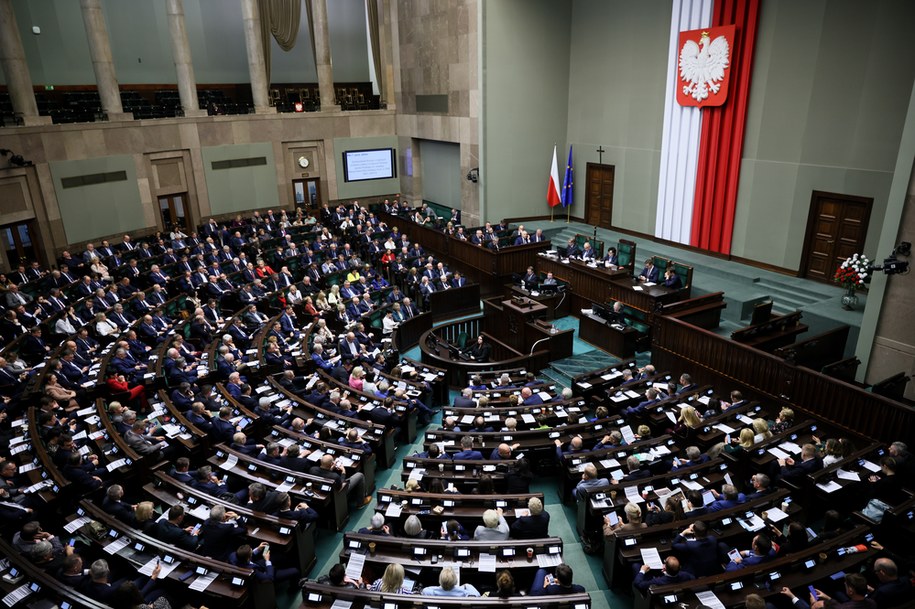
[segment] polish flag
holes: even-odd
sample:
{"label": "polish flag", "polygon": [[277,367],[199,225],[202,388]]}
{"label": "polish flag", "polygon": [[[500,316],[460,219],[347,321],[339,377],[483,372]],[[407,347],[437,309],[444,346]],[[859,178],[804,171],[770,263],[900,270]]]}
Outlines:
{"label": "polish flag", "polygon": [[560,190],[560,186],[558,170],[556,145],[554,145],[547,195],[547,202],[550,207],[555,207],[561,203]]}

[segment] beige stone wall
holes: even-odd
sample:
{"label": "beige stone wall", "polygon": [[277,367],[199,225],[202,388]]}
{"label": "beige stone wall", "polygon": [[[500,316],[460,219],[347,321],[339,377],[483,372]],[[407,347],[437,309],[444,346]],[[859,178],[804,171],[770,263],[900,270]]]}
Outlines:
{"label": "beige stone wall", "polygon": [[[271,143],[276,161],[276,185],[281,205],[293,207],[293,179],[320,178],[323,201],[338,199],[333,142],[334,137],[365,137],[394,134],[395,120],[393,109],[375,111],[210,117],[26,127],[3,130],[3,146],[34,162],[34,167],[0,169],[0,225],[34,219],[46,256],[42,263],[50,264],[62,249],[84,245],[67,243],[48,162],[79,160],[115,155],[131,155],[135,163],[145,228],[140,234],[150,234],[163,229],[158,208],[158,196],[187,192],[189,220],[196,224],[211,214],[201,148],[236,144]],[[297,166],[297,159],[304,154],[311,162],[307,170]],[[121,235],[98,235],[97,239],[110,238],[119,242]],[[0,253],[0,269],[9,267]]]}
{"label": "beige stone wall", "polygon": [[[413,176],[403,175],[401,181],[404,196],[411,200],[421,200],[423,193],[418,138],[459,143],[462,175],[479,165],[480,97],[478,59],[478,0],[456,0],[445,2],[429,0],[392,0],[389,20],[393,49],[395,100],[398,108],[396,130],[401,142],[399,153],[403,167],[408,146],[412,151]],[[461,196],[464,223],[472,224],[480,219],[479,185],[462,179]],[[416,95],[448,95],[448,114],[416,112]]]}

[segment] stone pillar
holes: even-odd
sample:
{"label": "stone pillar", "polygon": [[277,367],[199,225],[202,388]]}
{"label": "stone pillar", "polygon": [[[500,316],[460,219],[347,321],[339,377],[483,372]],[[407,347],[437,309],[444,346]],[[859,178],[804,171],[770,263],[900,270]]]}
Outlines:
{"label": "stone pillar", "polygon": [[395,88],[393,51],[394,47],[393,34],[393,13],[396,9],[392,7],[390,0],[373,0],[378,4],[379,20],[379,34],[381,58],[381,68],[382,74],[376,75],[383,84],[381,90],[381,101],[390,110],[395,109]]}
{"label": "stone pillar", "polygon": [[11,0],[0,0],[0,61],[8,88],[14,112],[21,116],[25,125],[48,124],[52,123],[50,117],[39,117],[33,87],[20,36]]}
{"label": "stone pillar", "polygon": [[114,67],[105,18],[101,5],[101,0],[80,0],[80,4],[98,91],[102,106],[110,121],[123,120],[133,120],[132,114],[124,114],[119,89]]}
{"label": "stone pillar", "polygon": [[269,105],[268,89],[270,84],[267,80],[264,54],[261,39],[261,27],[257,0],[241,0],[243,15],[245,39],[249,69],[249,76],[252,92],[252,97],[255,108],[255,113],[262,114],[275,113],[276,109]]}
{"label": "stone pillar", "polygon": [[331,50],[327,17],[327,7],[326,0],[312,0],[312,14],[308,16],[312,21],[314,33],[315,59],[318,78],[321,106],[321,111],[338,111],[340,106],[335,103],[335,97]]}
{"label": "stone pillar", "polygon": [[172,52],[177,74],[177,82],[181,104],[186,117],[206,116],[207,112],[199,109],[199,103],[196,88],[196,83],[186,27],[183,5],[183,0],[167,0],[167,15],[169,31],[172,44]]}

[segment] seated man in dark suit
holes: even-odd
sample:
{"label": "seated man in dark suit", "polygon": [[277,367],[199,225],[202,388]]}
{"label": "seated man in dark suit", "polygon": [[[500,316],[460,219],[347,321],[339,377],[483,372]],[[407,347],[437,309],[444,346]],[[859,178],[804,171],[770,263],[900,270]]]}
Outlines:
{"label": "seated man in dark suit", "polygon": [[733,508],[744,502],[745,498],[734,485],[728,484],[723,484],[720,493],[714,489],[710,489],[712,494],[716,498],[713,502],[707,505],[708,512],[714,512]]}
{"label": "seated man in dark suit", "polygon": [[268,543],[264,542],[254,549],[247,544],[242,545],[234,552],[230,553],[228,561],[233,565],[253,570],[256,579],[260,582],[280,582],[290,580],[298,580],[299,572],[295,567],[276,568],[271,560],[271,554]]}
{"label": "seated man in dark suit", "polygon": [[333,456],[326,454],[321,457],[320,464],[312,467],[309,474],[329,479],[338,487],[346,483],[347,487],[347,494],[350,501],[358,507],[368,505],[372,500],[372,495],[366,495],[366,488],[364,475],[360,472],[356,472],[346,477],[346,471],[344,467],[335,461]]}
{"label": "seated man in dark suit", "polygon": [[162,541],[188,551],[195,552],[198,544],[197,532],[194,531],[192,527],[183,528],[180,526],[183,521],[185,513],[184,507],[179,503],[169,508],[166,520],[162,520],[154,524],[149,530],[150,535]]}
{"label": "seated man in dark suit", "polygon": [[681,289],[683,286],[682,281],[679,276],[672,268],[668,268],[665,272],[664,279],[664,286],[670,289]]}
{"label": "seated man in dark suit", "polygon": [[453,460],[482,460],[483,456],[481,452],[473,449],[473,438],[469,436],[464,436],[461,440],[461,446],[462,450],[453,455]]}
{"label": "seated man in dark suit", "polygon": [[219,560],[227,560],[232,550],[245,541],[247,534],[246,526],[236,523],[238,515],[233,512],[226,511],[224,505],[215,505],[210,508],[210,513],[208,519],[202,523],[199,535],[200,543],[197,553]]}
{"label": "seated man in dark suit", "polygon": [[510,527],[510,537],[514,539],[534,539],[545,538],[549,536],[548,530],[550,519],[550,514],[544,511],[542,501],[536,497],[532,497],[528,502],[529,515],[520,517],[515,520]]}
{"label": "seated man in dark suit", "polygon": [[644,594],[652,586],[660,586],[679,583],[689,581],[695,579],[694,575],[688,572],[681,570],[680,562],[675,556],[669,556],[664,563],[664,569],[659,576],[652,577],[648,577],[648,573],[651,569],[646,565],[642,565],[633,582],[633,586]]}
{"label": "seated man in dark suit", "polygon": [[581,256],[582,251],[576,243],[575,238],[570,238],[568,241],[566,251],[566,257],[573,258]]}
{"label": "seated man in dark suit", "polygon": [[655,267],[652,259],[646,259],[644,267],[638,277],[638,281],[657,283],[659,278],[659,270]]}
{"label": "seated man in dark suit", "polygon": [[651,477],[650,469],[641,467],[641,461],[634,455],[630,455],[626,460],[626,468],[628,473],[621,480],[613,479],[611,480],[611,484],[618,484],[621,482],[627,482],[644,478]]}
{"label": "seated man in dark suit", "polygon": [[103,502],[102,507],[106,512],[125,524],[132,527],[136,527],[136,519],[133,506],[123,501],[124,491],[122,485],[114,484],[107,489],[106,496]]}
{"label": "seated man in dark suit", "polygon": [[472,408],[476,407],[476,404],[472,398],[473,394],[473,390],[468,387],[462,390],[461,394],[455,397],[453,405],[456,408]]}
{"label": "seated man in dark suit", "polygon": [[672,545],[673,552],[682,562],[684,569],[698,577],[702,577],[719,573],[721,568],[717,553],[717,538],[708,534],[708,526],[705,521],[697,520],[674,538]]}
{"label": "seated man in dark suit", "polygon": [[785,459],[778,459],[777,463],[776,472],[781,481],[796,485],[800,484],[805,476],[823,468],[823,461],[817,454],[816,447],[812,444],[804,444],[802,450],[799,463],[792,456]]}
{"label": "seated man in dark suit", "polygon": [[[753,539],[750,550],[739,551],[740,556],[730,561],[725,567],[725,571],[729,572],[739,570],[744,568],[761,564],[774,558],[776,554],[769,538],[763,534],[758,534]],[[722,547],[720,550],[726,552],[727,548]]]}
{"label": "seated man in dark suit", "polygon": [[684,450],[686,459],[677,459],[675,458],[672,470],[690,467],[708,462],[709,460],[709,455],[703,454],[697,446],[689,446]]}

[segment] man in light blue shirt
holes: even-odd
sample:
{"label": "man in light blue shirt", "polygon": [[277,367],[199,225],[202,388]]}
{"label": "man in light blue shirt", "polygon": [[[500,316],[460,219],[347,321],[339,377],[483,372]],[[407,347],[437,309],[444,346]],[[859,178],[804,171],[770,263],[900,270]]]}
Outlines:
{"label": "man in light blue shirt", "polygon": [[475,587],[470,584],[457,585],[457,576],[451,567],[444,567],[440,573],[439,578],[439,586],[434,586],[423,588],[422,595],[458,597],[479,597],[480,593]]}

